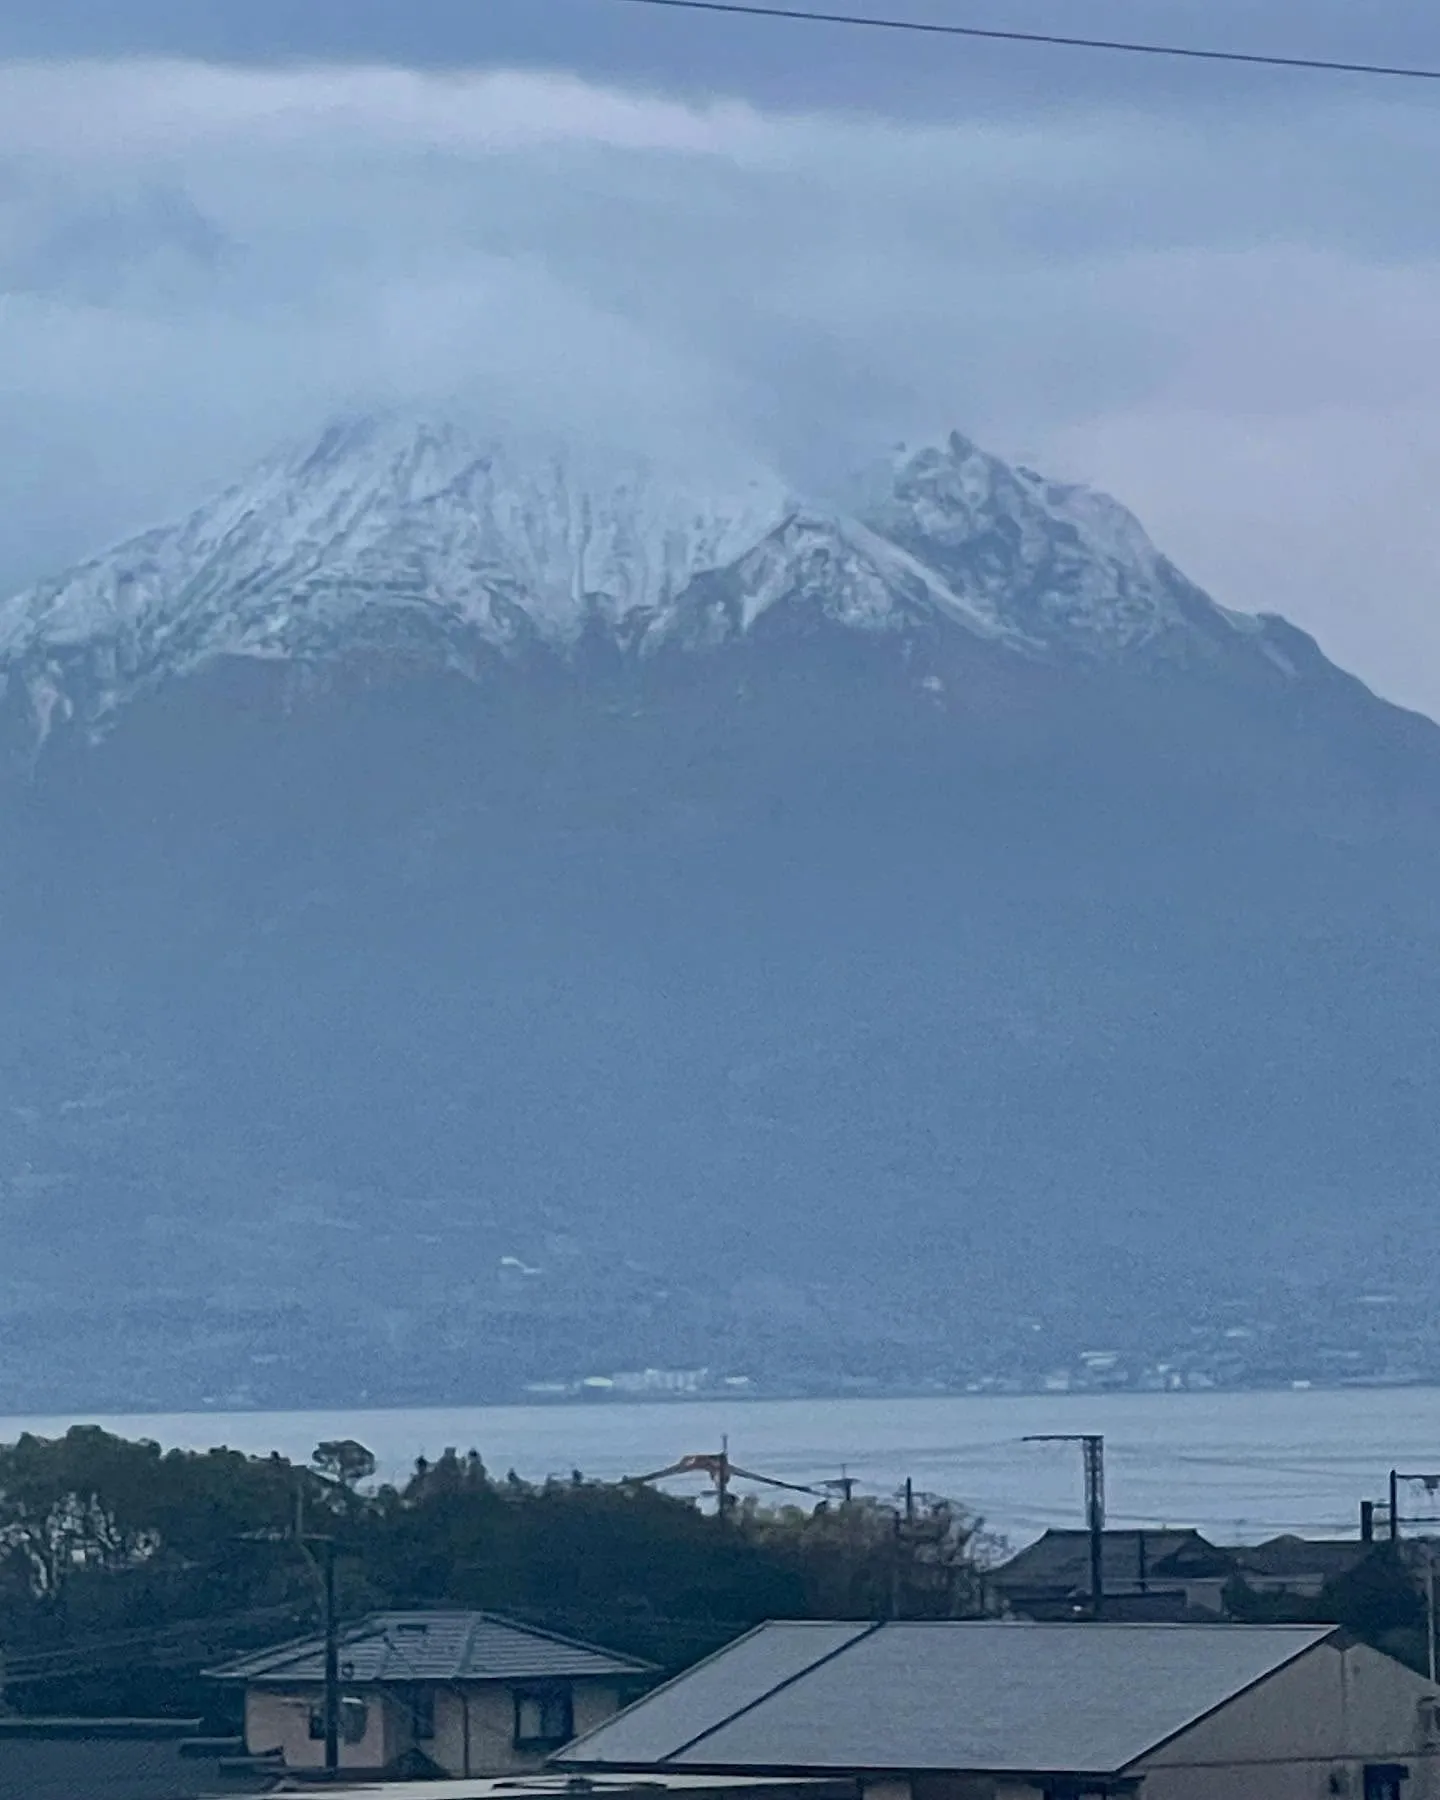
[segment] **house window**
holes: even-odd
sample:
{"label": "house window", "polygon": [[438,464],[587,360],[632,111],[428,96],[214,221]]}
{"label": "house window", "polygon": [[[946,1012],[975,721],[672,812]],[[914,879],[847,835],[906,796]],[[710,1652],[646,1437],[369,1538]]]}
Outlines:
{"label": "house window", "polygon": [[[364,1739],[368,1726],[368,1705],[364,1700],[346,1695],[339,1703],[338,1735],[341,1742],[350,1745],[358,1744]],[[308,1722],[308,1736],[311,1741],[324,1741],[326,1735],[324,1702],[310,1708]]]}
{"label": "house window", "polygon": [[1404,1783],[1410,1773],[1406,1766],[1397,1764],[1371,1764],[1364,1767],[1363,1776],[1363,1800],[1402,1800]]}
{"label": "house window", "polygon": [[557,1748],[574,1737],[572,1691],[568,1686],[550,1684],[514,1690],[515,1727],[514,1740],[516,1748],[522,1750],[545,1750]]}

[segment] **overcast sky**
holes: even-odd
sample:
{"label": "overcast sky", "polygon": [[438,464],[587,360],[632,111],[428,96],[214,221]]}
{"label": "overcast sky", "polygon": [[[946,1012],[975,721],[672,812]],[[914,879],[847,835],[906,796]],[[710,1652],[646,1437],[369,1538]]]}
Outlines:
{"label": "overcast sky", "polygon": [[[0,585],[11,586],[168,513],[337,407],[401,398],[652,445],[713,441],[776,464],[796,483],[819,486],[883,446],[958,426],[999,451],[1108,488],[1135,508],[1163,548],[1227,604],[1286,612],[1385,693],[1440,714],[1440,285],[1440,86],[1255,71],[685,15],[609,0],[15,0],[0,8]],[[1440,8],[1428,0],[887,0],[882,9],[935,18],[1440,66]]]}

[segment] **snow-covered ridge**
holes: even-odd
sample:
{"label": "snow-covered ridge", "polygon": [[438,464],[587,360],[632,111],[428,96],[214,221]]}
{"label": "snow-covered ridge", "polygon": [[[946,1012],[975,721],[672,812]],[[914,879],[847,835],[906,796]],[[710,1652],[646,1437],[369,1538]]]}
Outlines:
{"label": "snow-covered ridge", "polygon": [[[639,655],[675,640],[696,647],[749,630],[774,606],[810,606],[836,625],[875,633],[936,621],[1033,654],[1117,655],[1191,636],[1244,638],[1254,623],[1222,612],[1173,570],[1126,509],[1102,495],[1009,466],[962,439],[897,457],[852,516],[799,500],[763,467],[717,485],[644,464],[482,443],[451,423],[369,418],[334,424],[312,445],[276,457],[176,525],[150,531],[0,605],[0,684],[21,684],[36,711],[70,705],[78,685],[90,716],[224,656],[311,658],[426,631],[445,644],[473,641],[508,652],[538,642],[563,652],[597,627]],[[696,611],[697,578],[722,574],[734,602],[723,614]]]}
{"label": "snow-covered ridge", "polygon": [[146,639],[184,664],[220,653],[279,654],[374,602],[437,609],[498,637],[507,635],[494,606],[499,598],[519,605],[545,638],[564,642],[594,609],[614,618],[662,609],[699,571],[732,561],[785,515],[788,498],[779,484],[758,473],[732,498],[665,485],[641,466],[588,467],[557,452],[516,461],[500,447],[476,445],[453,426],[363,419],[330,426],[314,446],[273,459],[175,527],[149,532],[0,607],[0,658],[37,645],[72,646],[106,637]]}

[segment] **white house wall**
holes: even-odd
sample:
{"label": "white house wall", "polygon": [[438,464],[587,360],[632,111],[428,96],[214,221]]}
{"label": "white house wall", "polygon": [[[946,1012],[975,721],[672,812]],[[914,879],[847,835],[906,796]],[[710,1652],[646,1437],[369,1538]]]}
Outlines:
{"label": "white house wall", "polygon": [[[515,1717],[513,1690],[504,1684],[478,1683],[459,1687],[436,1686],[433,1738],[416,1740],[408,1706],[377,1688],[355,1690],[368,1704],[366,1735],[357,1743],[339,1743],[341,1768],[375,1770],[384,1767],[413,1746],[453,1775],[501,1775],[531,1771],[543,1766],[544,1754],[517,1750],[514,1743]],[[289,1769],[319,1769],[324,1767],[324,1743],[309,1737],[309,1715],[321,1701],[318,1690],[283,1692],[251,1688],[246,1695],[246,1745],[251,1754],[260,1755],[279,1748]],[[619,1709],[622,1697],[616,1685],[582,1681],[573,1688],[573,1713],[576,1736],[601,1725]]]}
{"label": "white house wall", "polygon": [[[513,1690],[504,1686],[474,1684],[463,1689],[441,1688],[435,1698],[435,1737],[417,1746],[453,1775],[493,1775],[528,1771],[544,1766],[544,1753],[517,1750],[514,1744],[515,1719]],[[573,1692],[574,1729],[577,1736],[603,1723],[619,1709],[620,1695],[617,1688],[600,1683],[577,1683]],[[466,1757],[467,1707],[469,1752],[468,1767]]]}
{"label": "white house wall", "polygon": [[[280,1692],[253,1688],[247,1692],[245,1734],[247,1750],[253,1755],[263,1755],[279,1748],[287,1768],[320,1769],[325,1765],[325,1743],[309,1736],[309,1722],[312,1710],[320,1701],[317,1691]],[[341,1768],[373,1770],[384,1766],[399,1752],[393,1710],[379,1693],[364,1693],[368,1706],[365,1736],[356,1743],[340,1740],[339,1756]]]}
{"label": "white house wall", "polygon": [[[1142,1800],[1212,1800],[1222,1791],[1227,1800],[1332,1800],[1337,1792],[1361,1799],[1361,1769],[1365,1763],[1403,1762],[1411,1769],[1405,1800],[1440,1800],[1440,1758],[1423,1744],[1419,1703],[1435,1693],[1430,1683],[1403,1666],[1359,1644],[1343,1650],[1328,1642],[1312,1650],[1138,1764],[1145,1777]],[[1336,1790],[1330,1780],[1338,1774],[1346,1785]]]}

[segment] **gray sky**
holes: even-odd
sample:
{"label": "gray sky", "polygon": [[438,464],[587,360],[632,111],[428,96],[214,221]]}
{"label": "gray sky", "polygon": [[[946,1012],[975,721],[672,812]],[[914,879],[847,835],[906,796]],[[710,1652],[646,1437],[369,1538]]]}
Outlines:
{"label": "gray sky", "polygon": [[[1248,71],[679,15],[597,0],[17,0],[0,10],[0,585],[11,586],[161,515],[338,406],[402,398],[659,446],[707,441],[779,464],[797,482],[822,483],[879,448],[958,425],[998,450],[1107,487],[1134,507],[1163,547],[1226,603],[1285,611],[1385,692],[1439,714],[1440,228],[1432,196],[1440,142],[1440,87]],[[1440,11],[1424,0],[886,0],[896,13],[1440,66]]]}

